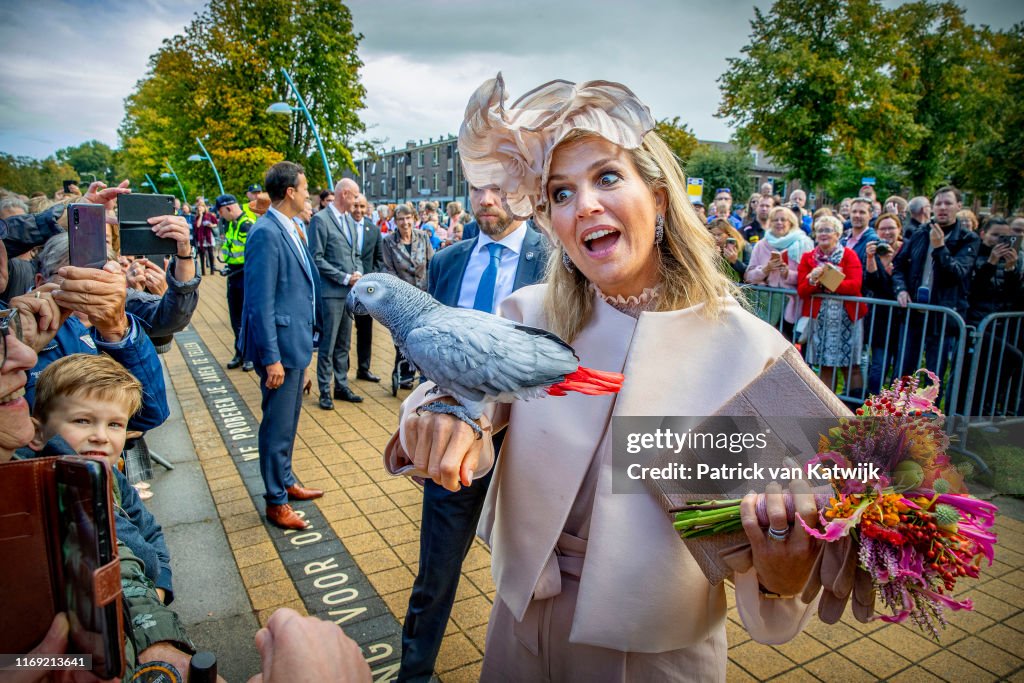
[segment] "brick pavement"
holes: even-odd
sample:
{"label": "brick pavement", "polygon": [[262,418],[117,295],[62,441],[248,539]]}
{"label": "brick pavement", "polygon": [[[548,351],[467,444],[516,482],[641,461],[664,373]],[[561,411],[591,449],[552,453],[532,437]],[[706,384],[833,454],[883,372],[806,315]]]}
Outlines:
{"label": "brick pavement", "polygon": [[[954,614],[939,643],[904,625],[860,624],[848,616],[832,627],[813,619],[801,635],[785,646],[771,647],[752,642],[742,627],[730,591],[728,595],[729,680],[812,680],[975,681],[1024,679],[1024,522],[1002,516],[996,524],[1000,539],[994,564],[961,595],[974,598],[975,612]],[[391,397],[388,381],[394,355],[387,331],[377,325],[374,336],[373,370],[385,379],[378,385],[353,380],[350,384],[366,401],[357,405],[338,401],[334,411],[319,410],[315,395],[305,398],[294,455],[294,469],[302,484],[327,490],[317,507],[396,618],[401,622],[417,566],[421,495],[413,483],[385,474],[379,454],[394,427],[401,397]],[[190,431],[252,605],[262,624],[277,607],[288,606],[304,612],[304,606],[258,511],[249,495],[177,346],[165,358]],[[436,669],[442,682],[477,680],[484,646],[487,618],[494,595],[487,549],[477,540],[469,555]],[[231,357],[232,336],[228,323],[224,278],[206,277],[201,286],[201,301],[192,324],[209,349],[223,363]],[[257,375],[236,370],[227,374],[253,414],[260,415],[260,395]],[[310,373],[315,376],[315,358]]]}

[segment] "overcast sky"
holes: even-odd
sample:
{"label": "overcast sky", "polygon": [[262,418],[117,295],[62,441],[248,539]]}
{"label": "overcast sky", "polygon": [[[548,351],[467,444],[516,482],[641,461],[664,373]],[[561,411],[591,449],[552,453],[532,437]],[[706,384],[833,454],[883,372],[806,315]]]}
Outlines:
{"label": "overcast sky", "polygon": [[[726,57],[737,56],[748,38],[755,0],[635,0],[518,0],[514,3],[494,3],[471,0],[355,0],[350,3],[356,30],[364,35],[360,48],[368,106],[361,114],[371,138],[386,138],[388,147],[456,132],[469,96],[482,81],[502,71],[512,99],[546,81],[557,78],[578,81],[594,79],[619,80],[634,90],[658,118],[680,116],[701,139],[727,140],[731,133],[726,121],[713,117],[720,101],[716,78],[726,69]],[[205,2],[190,0],[2,0],[0,14],[0,152],[44,158],[57,149],[95,138],[116,147],[124,100],[146,72],[148,58],[165,39],[181,31]],[[1024,19],[1024,4],[1017,0],[964,0],[969,21],[1004,29]],[[770,0],[757,0],[756,5],[768,8]]]}

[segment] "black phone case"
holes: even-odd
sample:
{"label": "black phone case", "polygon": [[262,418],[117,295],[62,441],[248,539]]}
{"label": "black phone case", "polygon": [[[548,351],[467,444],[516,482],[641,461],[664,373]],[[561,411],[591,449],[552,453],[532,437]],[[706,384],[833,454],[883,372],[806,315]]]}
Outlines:
{"label": "black phone case", "polygon": [[161,238],[154,234],[148,221],[150,217],[174,214],[174,197],[170,195],[142,194],[120,194],[117,204],[121,255],[173,254],[177,253],[177,242],[170,238]]}
{"label": "black phone case", "polygon": [[[93,504],[92,517],[96,534],[96,544],[97,556],[94,560],[96,568],[91,584],[87,589],[103,620],[101,632],[104,636],[103,668],[94,658],[93,673],[105,679],[120,676],[124,669],[122,605],[120,598],[120,578],[119,561],[116,549],[116,538],[112,492],[112,476],[107,463],[95,458],[76,456],[59,458],[56,463],[56,482],[83,487],[86,481]],[[68,582],[73,578],[65,573],[63,581]]]}

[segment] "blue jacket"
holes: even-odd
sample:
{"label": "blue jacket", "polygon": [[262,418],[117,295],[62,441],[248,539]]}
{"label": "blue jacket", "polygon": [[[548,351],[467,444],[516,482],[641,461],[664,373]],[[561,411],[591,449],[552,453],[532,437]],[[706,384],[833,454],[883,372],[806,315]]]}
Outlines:
{"label": "blue jacket", "polygon": [[288,232],[292,228],[283,224],[269,211],[249,230],[245,250],[244,288],[245,292],[240,335],[241,351],[245,359],[264,366],[279,362],[287,369],[307,368],[311,360],[317,313],[322,307],[322,300],[318,300],[319,276],[310,251],[303,245],[301,254]]}
{"label": "blue jacket", "polygon": [[[861,263],[862,269],[866,269],[867,258],[866,251],[867,244],[871,242],[876,242],[880,239],[872,227],[867,227],[858,241],[851,249],[858,257]],[[840,241],[843,246],[847,246],[846,245],[850,235],[846,235]]]}
{"label": "blue jacket", "polygon": [[[477,238],[465,239],[437,252],[428,266],[428,292],[444,305],[457,306],[460,295],[463,278],[470,257],[478,242]],[[527,229],[519,259],[519,263],[514,280],[513,290],[542,281],[544,277],[549,248],[546,238],[534,229]]]}
{"label": "blue jacket", "polygon": [[132,315],[128,315],[129,331],[119,343],[102,342],[94,329],[87,328],[82,322],[73,316],[68,318],[58,331],[53,341],[38,354],[37,364],[28,375],[25,390],[27,400],[30,406],[34,405],[35,386],[39,375],[48,365],[62,357],[76,353],[97,354],[102,350],[121,364],[141,382],[143,389],[143,401],[141,409],[129,421],[128,430],[148,431],[162,424],[169,415],[162,367],[155,348],[147,335],[142,331],[140,323]]}
{"label": "blue jacket", "polygon": [[[146,576],[166,592],[165,605],[173,602],[172,574],[169,551],[166,544],[162,528],[145,506],[134,488],[120,471],[113,469],[113,484],[117,487],[113,492],[115,504],[115,529],[118,541],[124,543],[144,563]],[[17,449],[16,458],[21,459],[56,456],[75,455],[75,451],[61,436],[54,436],[38,453],[27,447]]]}
{"label": "blue jacket", "polygon": [[199,298],[197,290],[201,279],[198,275],[189,281],[180,282],[172,276],[173,265],[166,273],[168,288],[162,297],[146,292],[133,289],[127,289],[126,311],[136,317],[142,324],[145,331],[151,339],[167,338],[186,327],[189,323],[198,303]]}

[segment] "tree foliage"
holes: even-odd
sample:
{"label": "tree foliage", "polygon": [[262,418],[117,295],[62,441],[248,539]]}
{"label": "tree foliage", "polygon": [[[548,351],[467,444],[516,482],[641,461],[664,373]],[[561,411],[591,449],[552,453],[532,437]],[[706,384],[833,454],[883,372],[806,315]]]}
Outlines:
{"label": "tree foliage", "polygon": [[846,193],[862,174],[884,177],[914,193],[928,193],[950,179],[979,192],[992,191],[1019,198],[1024,192],[1020,178],[1021,160],[1021,27],[1002,33],[968,24],[962,8],[950,1],[920,0],[888,8],[878,0],[777,0],[766,13],[755,9],[749,42],[719,79],[723,100],[718,113],[739,127],[738,137],[758,146],[791,169],[791,175],[812,187],[824,185],[830,193]]}
{"label": "tree foliage", "polygon": [[55,155],[58,162],[71,166],[82,180],[91,182],[93,178],[111,184],[115,178],[114,172],[116,164],[114,150],[104,143],[96,140],[91,140],[72,147],[68,147],[58,150]]}
{"label": "tree foliage", "polygon": [[288,69],[318,128],[333,172],[352,165],[350,139],[364,128],[356,113],[364,106],[365,91],[359,80],[360,60],[356,52],[361,35],[354,33],[351,14],[341,0],[322,0],[314,4],[296,0],[213,0],[180,34],[168,39],[150,59],[149,72],[126,101],[126,115],[120,130],[126,165],[134,175],[161,170],[164,159],[170,159],[183,180],[211,193],[217,188],[209,164],[188,162],[189,156],[200,152],[194,138],[201,136],[229,191],[240,192],[247,184],[261,180],[267,167],[285,158],[304,164],[311,186],[324,185],[325,175],[310,126],[300,111],[289,116],[267,113],[268,105],[281,101],[298,104],[280,69]]}
{"label": "tree foliage", "polygon": [[680,118],[676,116],[671,119],[664,119],[656,122],[654,129],[684,166],[699,144],[696,137],[685,123],[680,122]]}
{"label": "tree foliage", "polygon": [[52,157],[42,160],[38,160],[27,157],[16,157],[0,152],[0,187],[15,193],[30,195],[35,192],[43,192],[51,196],[62,187],[62,180],[77,179],[78,175],[74,168]]}
{"label": "tree foliage", "polygon": [[993,84],[987,84],[983,75],[993,66],[987,34],[966,22],[963,9],[952,2],[937,3],[918,1],[896,7],[887,15],[891,30],[901,37],[894,50],[895,86],[914,102],[911,111],[919,133],[901,156],[909,185],[917,191],[929,193],[942,183],[951,170],[984,133],[988,106]]}
{"label": "tree foliage", "polygon": [[897,156],[900,143],[915,140],[921,135],[910,110],[915,97],[897,89],[890,77],[892,48],[899,38],[884,29],[885,9],[875,0],[823,0],[811,3],[800,0],[777,0],[767,14],[756,8],[749,44],[742,48],[743,57],[729,59],[729,70],[719,78],[724,99],[718,113],[741,127],[746,138],[792,169],[792,173],[813,187],[827,178],[831,165],[831,155],[842,152],[859,161],[875,154]]}
{"label": "tree foliage", "polygon": [[686,176],[691,177],[704,178],[703,200],[706,206],[710,206],[714,199],[715,189],[725,187],[730,188],[733,196],[738,201],[744,201],[753,190],[753,181],[750,175],[751,156],[748,150],[740,148],[726,151],[710,145],[701,144],[696,147],[685,166]]}

